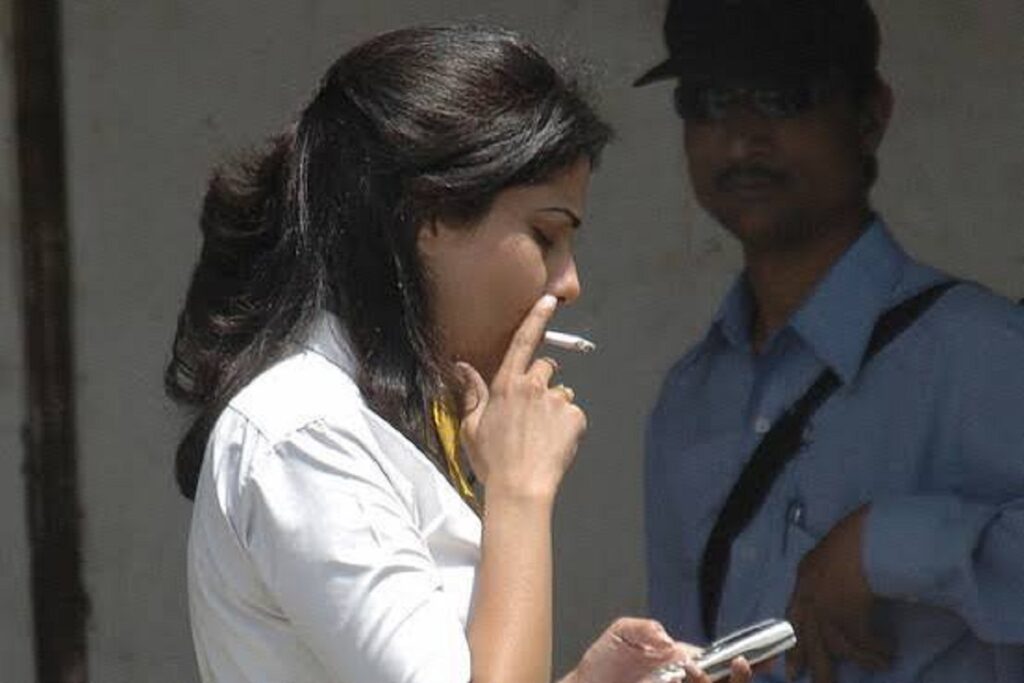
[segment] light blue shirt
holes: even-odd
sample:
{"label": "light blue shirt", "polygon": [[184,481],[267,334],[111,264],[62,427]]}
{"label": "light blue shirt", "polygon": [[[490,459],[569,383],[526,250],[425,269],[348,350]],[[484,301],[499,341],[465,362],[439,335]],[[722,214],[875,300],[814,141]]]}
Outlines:
{"label": "light blue shirt", "polygon": [[[884,599],[881,623],[898,651],[891,670],[873,675],[846,661],[837,668],[839,682],[1024,683],[1024,309],[974,284],[960,284],[950,290],[914,324],[864,367],[860,364],[877,318],[887,309],[947,276],[910,259],[876,220],[834,266],[792,318],[755,356],[750,341],[751,302],[744,276],[740,276],[704,338],[670,370],[648,426],[645,470],[647,549],[650,611],[678,638],[703,642],[697,576],[706,539],[728,492],[765,431],[827,366],[837,373],[844,384],[815,414],[805,435],[806,445],[777,479],[761,511],[734,543],[718,617],[718,634],[766,617],[784,617],[799,561],[839,520],[868,501],[863,554],[869,586]],[[769,679],[785,680],[780,665]]]}

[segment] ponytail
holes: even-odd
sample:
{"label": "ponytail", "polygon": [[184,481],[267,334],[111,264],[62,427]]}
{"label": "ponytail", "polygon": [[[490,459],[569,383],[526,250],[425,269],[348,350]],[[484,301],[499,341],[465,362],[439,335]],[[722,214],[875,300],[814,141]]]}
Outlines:
{"label": "ponytail", "polygon": [[185,497],[193,498],[206,442],[217,416],[235,393],[282,353],[289,340],[305,328],[318,305],[319,293],[304,286],[311,263],[300,232],[283,228],[295,209],[287,187],[296,181],[293,165],[294,136],[290,131],[275,139],[268,150],[241,162],[235,170],[220,169],[210,181],[201,212],[202,250],[179,318],[170,361],[164,375],[165,390],[172,399],[199,412],[177,450],[175,471],[178,485]]}

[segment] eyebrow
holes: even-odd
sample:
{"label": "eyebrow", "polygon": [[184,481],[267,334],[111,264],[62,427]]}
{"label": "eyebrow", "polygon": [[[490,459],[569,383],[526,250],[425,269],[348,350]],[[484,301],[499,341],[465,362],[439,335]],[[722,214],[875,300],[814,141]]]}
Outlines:
{"label": "eyebrow", "polygon": [[581,218],[569,209],[562,207],[546,207],[538,210],[538,212],[551,212],[563,214],[565,216],[569,219],[573,228],[579,228],[582,222]]}

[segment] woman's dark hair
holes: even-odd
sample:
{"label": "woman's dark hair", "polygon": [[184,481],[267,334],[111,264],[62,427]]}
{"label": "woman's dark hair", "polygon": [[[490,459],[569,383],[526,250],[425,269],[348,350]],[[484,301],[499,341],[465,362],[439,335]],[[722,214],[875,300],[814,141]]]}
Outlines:
{"label": "woman's dark hair", "polygon": [[371,407],[436,459],[437,449],[427,416],[430,402],[443,396],[448,369],[439,359],[427,298],[430,288],[417,253],[417,229],[433,217],[470,222],[486,213],[498,192],[513,186],[541,182],[582,158],[595,163],[611,134],[571,81],[564,79],[532,46],[507,31],[459,26],[403,29],[379,36],[349,51],[328,70],[313,98],[297,120],[264,151],[230,171],[220,171],[211,179],[201,212],[202,249],[179,320],[164,384],[170,397],[194,410],[194,421],[177,449],[176,476],[182,494],[193,498],[208,436],[220,412],[238,391],[302,339],[317,311],[327,309],[341,317],[359,364],[358,386]]}

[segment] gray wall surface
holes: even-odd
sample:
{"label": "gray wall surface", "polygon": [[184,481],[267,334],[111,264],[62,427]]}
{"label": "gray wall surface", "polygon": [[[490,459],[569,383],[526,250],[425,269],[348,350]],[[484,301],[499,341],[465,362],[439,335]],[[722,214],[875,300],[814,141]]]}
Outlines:
{"label": "gray wall surface", "polygon": [[[566,359],[564,373],[590,414],[590,430],[557,512],[557,665],[564,671],[615,614],[644,612],[640,471],[643,422],[666,367],[701,332],[740,261],[737,247],[694,205],[681,163],[680,124],[670,112],[668,84],[633,90],[630,81],[664,53],[659,36],[664,0],[298,0],[294,1],[76,0],[64,3],[65,65],[81,476],[85,516],[85,580],[93,605],[90,630],[90,680],[105,683],[177,683],[196,679],[185,606],[184,551],[190,507],[174,490],[171,455],[183,422],[162,394],[161,378],[176,315],[198,245],[197,210],[210,167],[287,124],[333,58],[365,37],[407,24],[467,20],[508,25],[536,40],[548,53],[584,63],[602,109],[619,133],[592,185],[588,218],[578,246],[585,293],[559,325],[588,333],[601,347],[594,356]],[[876,0],[885,33],[884,66],[897,95],[896,117],[882,151],[877,203],[913,254],[1008,294],[1024,295],[1024,198],[1019,188],[1024,172],[1024,3],[1014,0]],[[3,682],[31,680],[20,441],[16,434],[24,413],[16,288],[15,211],[10,113],[10,42],[5,2],[0,99],[0,321],[0,534],[0,676]]]}

